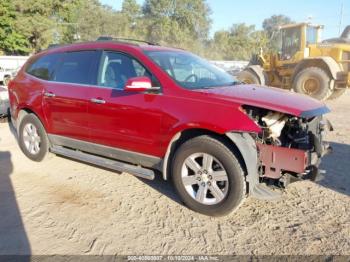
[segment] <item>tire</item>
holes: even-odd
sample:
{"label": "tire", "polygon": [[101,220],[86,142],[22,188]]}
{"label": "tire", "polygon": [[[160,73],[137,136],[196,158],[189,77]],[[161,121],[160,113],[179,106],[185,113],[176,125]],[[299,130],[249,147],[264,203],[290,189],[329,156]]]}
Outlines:
{"label": "tire", "polygon": [[[246,193],[246,184],[243,170],[235,154],[226,146],[224,142],[220,141],[209,136],[200,136],[189,140],[181,145],[175,153],[174,159],[172,163],[172,177],[175,188],[182,201],[191,209],[200,213],[211,216],[222,216],[227,214],[238,208],[240,204],[244,201]],[[193,159],[201,168],[195,174],[194,169],[189,168],[188,159],[192,159],[191,164]],[[209,166],[207,174],[204,162],[204,155],[208,160],[211,155],[213,160]],[[196,200],[196,197],[200,198],[201,195],[204,198]],[[206,192],[204,195],[198,192]],[[199,182],[198,177],[202,178]],[[189,178],[191,180],[183,180]],[[184,183],[188,183],[186,187]]]}
{"label": "tire", "polygon": [[325,100],[332,94],[333,88],[333,82],[330,76],[323,69],[316,67],[308,67],[299,72],[296,76],[293,82],[293,90],[298,93],[311,96],[312,97],[319,100]]}
{"label": "tire", "polygon": [[342,88],[344,89],[335,89],[332,94],[328,97],[328,100],[334,100],[338,98],[346,92],[347,88]]}
{"label": "tire", "polygon": [[[20,123],[18,133],[19,145],[23,153],[30,159],[34,161],[39,162],[43,160],[48,155],[49,151],[49,141],[45,130],[40,120],[33,114],[29,114],[24,116]],[[38,147],[33,144],[37,143]]]}
{"label": "tire", "polygon": [[257,75],[250,70],[244,70],[237,74],[237,79],[245,84],[255,84],[259,85],[261,84],[259,79]]}
{"label": "tire", "polygon": [[9,82],[10,82],[11,78],[10,76],[5,76],[3,80],[3,84],[4,86],[8,86]]}

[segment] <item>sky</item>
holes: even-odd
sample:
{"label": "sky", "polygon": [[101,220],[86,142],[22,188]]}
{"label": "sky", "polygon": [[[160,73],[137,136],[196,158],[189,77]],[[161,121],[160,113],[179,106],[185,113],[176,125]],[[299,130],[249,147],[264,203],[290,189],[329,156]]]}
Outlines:
{"label": "sky", "polygon": [[[339,30],[341,7],[343,3],[343,17],[341,25],[341,33],[346,25],[350,25],[350,0],[276,0],[242,0],[238,1],[232,0],[206,0],[212,11],[211,17],[212,21],[211,35],[218,30],[230,28],[232,24],[239,23],[245,23],[251,25],[255,25],[257,29],[261,29],[263,20],[275,14],[283,14],[288,16],[293,20],[297,22],[303,22],[311,20],[312,23],[321,24],[325,26],[324,31],[322,35],[323,39],[339,36]],[[100,2],[111,6],[116,10],[120,10],[123,0],[100,0]],[[137,0],[138,3],[142,4],[144,0]]]}

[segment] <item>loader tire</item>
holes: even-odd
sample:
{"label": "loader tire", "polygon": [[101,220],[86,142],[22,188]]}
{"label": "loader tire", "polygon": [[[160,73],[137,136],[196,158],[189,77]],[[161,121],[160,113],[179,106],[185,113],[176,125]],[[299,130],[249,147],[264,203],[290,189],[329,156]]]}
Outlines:
{"label": "loader tire", "polygon": [[298,93],[310,96],[316,99],[321,100],[326,100],[332,94],[333,88],[333,82],[330,76],[323,69],[316,67],[308,67],[299,72],[294,79],[293,84],[293,90]]}
{"label": "loader tire", "polygon": [[245,84],[255,84],[259,85],[261,84],[259,79],[257,75],[250,70],[244,70],[237,74],[237,79]]}

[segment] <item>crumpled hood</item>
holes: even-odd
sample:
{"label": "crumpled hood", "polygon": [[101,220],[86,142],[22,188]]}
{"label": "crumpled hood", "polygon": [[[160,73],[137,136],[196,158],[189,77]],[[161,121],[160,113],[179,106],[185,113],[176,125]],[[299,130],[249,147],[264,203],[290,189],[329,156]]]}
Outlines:
{"label": "crumpled hood", "polygon": [[327,106],[322,102],[307,96],[276,88],[254,85],[234,85],[236,86],[231,86],[208,89],[202,89],[197,91],[205,93],[214,98],[230,101],[243,105],[249,105],[284,113],[307,118],[324,114],[330,112]]}

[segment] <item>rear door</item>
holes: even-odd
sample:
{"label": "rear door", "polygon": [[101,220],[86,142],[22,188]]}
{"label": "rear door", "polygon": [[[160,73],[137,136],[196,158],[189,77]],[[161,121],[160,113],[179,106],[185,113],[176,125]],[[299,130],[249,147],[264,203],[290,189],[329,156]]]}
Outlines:
{"label": "rear door", "polygon": [[88,87],[94,83],[95,76],[93,74],[97,62],[98,52],[93,50],[87,50],[85,51],[77,51],[64,53],[52,77],[52,80],[46,85],[44,93],[43,105],[47,120],[50,126],[50,133],[57,135],[76,139],[85,140],[89,139],[88,122],[87,110],[88,102]]}
{"label": "rear door", "polygon": [[130,151],[152,155],[158,155],[160,148],[160,132],[162,113],[161,106],[162,96],[161,91],[153,93],[128,92],[124,91],[124,85],[129,78],[140,76],[145,76],[150,77],[153,81],[155,86],[159,84],[149,71],[138,61],[127,54],[109,51],[105,51],[101,56],[98,74],[97,86],[89,88],[89,98],[91,99],[88,107],[90,132],[92,141],[96,143]]}

